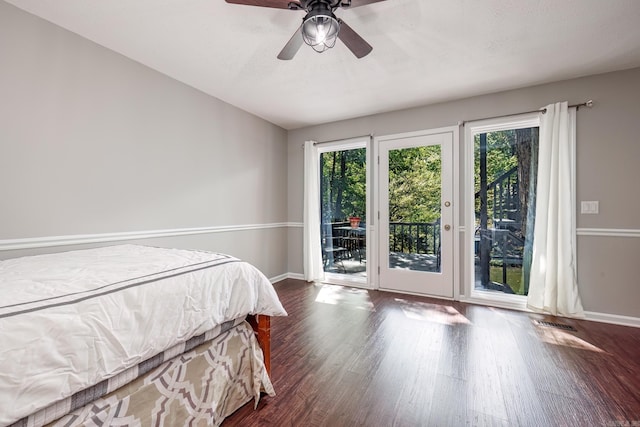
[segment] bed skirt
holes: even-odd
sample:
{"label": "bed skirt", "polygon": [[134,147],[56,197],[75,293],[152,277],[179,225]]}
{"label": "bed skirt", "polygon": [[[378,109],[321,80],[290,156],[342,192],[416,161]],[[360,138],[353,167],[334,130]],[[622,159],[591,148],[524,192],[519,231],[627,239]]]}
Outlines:
{"label": "bed skirt", "polygon": [[[104,395],[52,422],[47,426],[108,426],[117,425],[140,426],[184,426],[188,425],[217,426],[229,415],[254,398],[256,407],[262,391],[271,396],[275,394],[263,362],[263,355],[251,326],[244,321],[209,341],[200,344],[152,369],[113,391]],[[34,416],[13,425],[41,425]]]}

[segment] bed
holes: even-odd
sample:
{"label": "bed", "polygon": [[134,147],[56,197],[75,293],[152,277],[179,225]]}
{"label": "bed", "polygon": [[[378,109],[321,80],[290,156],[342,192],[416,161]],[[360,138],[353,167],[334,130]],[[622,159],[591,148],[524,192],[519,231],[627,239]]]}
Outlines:
{"label": "bed", "polygon": [[219,425],[224,418],[252,399],[257,403],[261,393],[275,394],[269,378],[269,318],[286,314],[271,284],[261,272],[246,262],[224,254],[133,245],[117,245],[107,247],[19,258],[0,261],[0,426],[176,425]]}

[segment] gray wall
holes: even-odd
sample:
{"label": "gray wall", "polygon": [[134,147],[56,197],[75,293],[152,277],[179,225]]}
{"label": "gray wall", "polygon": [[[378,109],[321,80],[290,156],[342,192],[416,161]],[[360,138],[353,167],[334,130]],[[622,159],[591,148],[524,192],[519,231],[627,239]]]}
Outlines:
{"label": "gray wall", "polygon": [[[371,133],[383,135],[454,125],[459,121],[531,110],[562,99],[574,104],[593,98],[597,106],[578,112],[577,200],[600,200],[600,215],[578,215],[578,228],[588,232],[578,235],[579,284],[585,308],[590,311],[640,317],[640,287],[633,268],[640,260],[640,240],[636,237],[603,237],[588,234],[591,229],[640,229],[638,190],[640,147],[635,126],[640,117],[637,90],[640,85],[640,69],[600,75],[290,131],[284,130],[0,1],[0,242],[13,239],[185,228],[302,222],[302,142],[308,139],[331,140]],[[142,240],[135,242],[168,246],[207,249],[230,253],[254,263],[271,278],[288,272],[302,274],[302,228],[294,226]],[[0,251],[0,258],[83,247],[69,246],[39,249]]]}
{"label": "gray wall", "polygon": [[[286,223],[287,147],[285,130],[207,95],[67,31],[0,1],[0,240],[75,235],[224,226]],[[272,228],[147,240],[139,243],[207,249],[226,252],[254,263],[270,278],[287,272],[287,227]],[[0,258],[47,251],[68,250],[72,246],[38,250],[0,251]]]}
{"label": "gray wall", "polygon": [[[640,287],[635,268],[640,262],[640,237],[603,237],[591,235],[592,229],[632,229],[637,236],[640,229],[640,189],[640,144],[637,127],[640,119],[640,105],[638,98],[640,83],[640,69],[632,69],[465,99],[456,101],[354,119],[290,131],[288,135],[289,146],[288,215],[291,222],[302,222],[303,166],[302,142],[310,139],[319,141],[345,138],[372,133],[379,136],[455,125],[459,122],[490,116],[512,114],[536,109],[553,102],[568,100],[571,105],[593,99],[596,105],[593,109],[581,108],[577,117],[577,200],[600,200],[600,215],[577,215],[578,237],[578,280],[585,310],[609,314],[640,317]],[[289,233],[289,272],[302,273],[301,247],[302,228],[290,228]],[[464,132],[461,131],[460,161],[464,155]],[[464,221],[464,206],[460,205],[461,220]]]}

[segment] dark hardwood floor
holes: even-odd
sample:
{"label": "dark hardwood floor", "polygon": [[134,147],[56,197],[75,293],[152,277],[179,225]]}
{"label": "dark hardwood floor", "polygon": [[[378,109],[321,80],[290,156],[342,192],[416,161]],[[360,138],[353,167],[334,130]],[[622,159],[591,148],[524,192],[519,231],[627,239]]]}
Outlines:
{"label": "dark hardwood floor", "polygon": [[[256,411],[250,402],[226,420],[222,426],[618,426],[640,426],[640,329],[593,322],[551,317],[434,299],[285,280],[275,287],[290,317],[272,319],[272,378],[277,397],[263,397]],[[536,318],[575,327],[575,332],[533,324]]]}

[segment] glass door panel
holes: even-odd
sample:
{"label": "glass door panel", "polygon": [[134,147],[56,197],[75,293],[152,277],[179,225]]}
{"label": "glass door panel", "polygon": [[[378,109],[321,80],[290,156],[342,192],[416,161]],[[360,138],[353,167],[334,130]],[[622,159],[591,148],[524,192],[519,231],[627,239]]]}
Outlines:
{"label": "glass door panel", "polygon": [[441,184],[442,164],[440,145],[388,150],[389,175],[388,180],[389,204],[389,268],[402,269],[433,272],[441,272],[440,224],[442,191]]}
{"label": "glass door panel", "polygon": [[528,295],[528,271],[530,267],[532,247],[536,193],[535,195],[538,151],[538,126],[518,129],[506,129],[474,134],[474,209],[475,213],[474,256],[474,289],[482,291],[496,291],[504,294],[521,295]]}
{"label": "glass door panel", "polygon": [[366,280],[366,213],[366,173],[366,146],[361,148],[336,149],[320,152],[321,196],[321,216],[322,222],[321,237],[324,271],[331,274],[340,275],[354,279]]}

